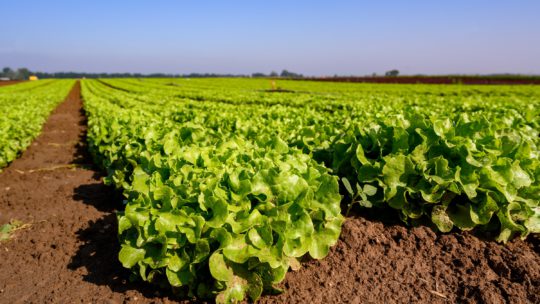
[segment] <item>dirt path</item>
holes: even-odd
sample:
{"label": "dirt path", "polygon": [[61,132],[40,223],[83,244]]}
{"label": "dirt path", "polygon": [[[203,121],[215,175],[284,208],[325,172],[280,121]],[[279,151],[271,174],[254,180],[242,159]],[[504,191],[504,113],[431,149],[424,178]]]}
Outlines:
{"label": "dirt path", "polygon": [[[120,207],[121,198],[111,189],[102,185],[99,172],[92,168],[84,143],[86,125],[80,98],[80,89],[77,83],[68,97],[53,113],[44,127],[43,132],[22,156],[0,174],[0,225],[16,218],[32,225],[16,232],[13,239],[0,243],[0,303],[170,303],[171,295],[140,283],[128,283],[129,273],[117,262],[118,243],[116,237],[115,209]],[[436,234],[426,227],[408,229],[398,224],[387,224],[367,218],[349,218],[344,226],[342,237],[326,259],[319,261],[308,261],[300,271],[289,273],[282,286],[288,292],[276,297],[264,296],[261,303],[411,303],[540,303],[540,247],[538,239],[516,240],[506,246],[482,240],[471,234],[454,233],[445,235]]]}

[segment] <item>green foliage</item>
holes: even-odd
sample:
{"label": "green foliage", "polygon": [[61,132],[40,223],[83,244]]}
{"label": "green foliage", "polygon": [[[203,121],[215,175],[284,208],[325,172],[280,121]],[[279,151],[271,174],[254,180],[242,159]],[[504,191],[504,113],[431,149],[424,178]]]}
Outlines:
{"label": "green foliage", "polygon": [[[346,174],[350,180],[356,182],[358,188],[373,187],[374,196],[357,201],[364,206],[373,204],[386,205],[399,210],[403,220],[430,217],[440,231],[448,232],[455,226],[463,230],[469,230],[479,225],[488,225],[494,216],[500,224],[499,241],[506,241],[515,233],[519,233],[522,237],[539,232],[540,166],[537,143],[538,133],[509,127],[504,121],[495,119],[490,121],[483,117],[473,120],[466,114],[459,114],[451,119],[429,119],[417,116],[406,118],[392,117],[369,127],[357,126],[336,141],[336,145],[347,147],[335,150],[334,160],[348,159],[348,162],[334,162],[336,172]],[[355,193],[347,180],[346,187],[351,194]],[[361,196],[363,191],[357,191]]]}
{"label": "green foliage", "polygon": [[290,267],[299,265],[297,259],[307,254],[314,258],[323,258],[338,239],[343,219],[340,213],[340,197],[337,177],[330,175],[329,170],[298,149],[290,147],[276,135],[256,141],[230,134],[223,136],[211,128],[191,122],[177,123],[153,114],[150,106],[146,112],[128,111],[95,97],[84,84],[85,106],[89,115],[89,136],[91,148],[97,160],[109,170],[108,182],[122,188],[127,199],[126,210],[118,215],[120,247],[119,259],[125,267],[130,268],[144,280],[159,284],[166,282],[192,296],[204,297],[213,294],[218,302],[239,302],[247,295],[254,301],[265,291],[274,291],[273,284],[280,282]]}
{"label": "green foliage", "polygon": [[4,241],[8,240],[12,237],[14,232],[18,230],[24,229],[30,226],[30,224],[25,224],[21,221],[17,220],[11,220],[10,223],[0,226],[0,241]]}
{"label": "green foliage", "polygon": [[[221,291],[219,296],[228,301],[232,299],[241,300],[246,292],[253,300],[257,299],[264,288],[282,279],[292,260],[308,253],[315,258],[323,258],[339,236],[342,220],[339,207],[340,199],[337,180],[328,174],[326,169],[310,160],[308,156],[296,150],[286,153],[280,153],[270,144],[261,148],[238,139],[219,143],[215,147],[183,146],[178,154],[158,156],[152,160],[162,165],[157,171],[153,164],[142,163],[133,170],[133,183],[124,190],[130,200],[124,213],[119,215],[119,233],[122,246],[120,261],[129,269],[136,265],[141,276],[154,279],[165,274],[170,284],[175,287],[188,286],[190,294],[197,294],[197,289]],[[208,286],[208,267],[216,282]],[[237,294],[233,290],[243,290]]]}
{"label": "green foliage", "polygon": [[339,236],[341,224],[339,187],[350,208],[358,204],[363,208],[380,207],[399,214],[405,222],[431,221],[436,229],[446,233],[456,227],[464,231],[479,227],[497,231],[502,242],[517,234],[525,237],[540,230],[540,167],[538,162],[540,90],[536,87],[387,85],[340,84],[276,80],[283,91],[268,93],[268,80],[222,79],[102,79],[82,82],[85,108],[89,116],[89,146],[96,161],[108,171],[107,182],[123,190],[126,200],[126,212],[119,214],[120,261],[143,279],[203,297],[214,295],[219,302],[239,302],[247,295],[254,300],[263,292],[275,291],[272,285],[282,280],[288,269],[298,267],[298,257],[308,253],[315,258],[323,258]]}

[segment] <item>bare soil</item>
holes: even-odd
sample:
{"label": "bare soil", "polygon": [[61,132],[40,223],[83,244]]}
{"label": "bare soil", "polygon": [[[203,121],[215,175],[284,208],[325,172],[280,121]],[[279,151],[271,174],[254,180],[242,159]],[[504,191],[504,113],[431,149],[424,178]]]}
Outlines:
{"label": "bare soil", "polygon": [[427,227],[405,227],[399,224],[389,224],[362,217],[352,217],[345,222],[339,242],[331,251],[326,259],[306,262],[300,271],[288,274],[283,284],[287,292],[276,297],[263,299],[262,303],[295,303],[307,301],[314,303],[540,303],[540,260],[538,239],[528,241],[514,240],[505,246],[491,241],[485,241],[469,233],[461,233],[439,234]]}
{"label": "bare soil", "polygon": [[[12,239],[0,243],[0,303],[169,303],[178,301],[167,291],[159,290],[146,284],[129,282],[129,272],[123,269],[117,259],[118,250],[115,211],[121,207],[121,197],[112,189],[102,184],[100,170],[93,168],[85,144],[86,123],[80,96],[80,88],[77,84],[63,103],[52,113],[41,134],[22,155],[0,174],[0,225],[15,219],[31,225],[15,232]],[[395,222],[384,222],[372,216],[365,215],[348,218],[344,226],[342,236],[327,258],[320,261],[306,260],[301,270],[289,273],[281,286],[286,292],[277,296],[263,296],[261,303],[540,303],[540,243],[537,238],[530,238],[526,241],[514,240],[505,246],[467,233],[436,234],[428,227],[406,228]]]}

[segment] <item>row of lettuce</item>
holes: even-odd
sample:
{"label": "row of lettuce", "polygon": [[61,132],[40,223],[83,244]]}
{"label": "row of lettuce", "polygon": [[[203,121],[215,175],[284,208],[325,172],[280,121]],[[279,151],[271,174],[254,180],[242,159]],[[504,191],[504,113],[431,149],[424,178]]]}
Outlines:
{"label": "row of lettuce", "polygon": [[264,291],[276,291],[272,285],[281,281],[290,267],[299,267],[298,259],[308,253],[315,258],[323,258],[338,239],[343,219],[340,213],[340,197],[337,177],[330,175],[329,170],[298,149],[291,148],[277,136],[270,136],[257,143],[243,136],[214,128],[200,120],[217,119],[209,117],[188,119],[182,115],[190,115],[182,105],[146,94],[140,95],[113,89],[97,82],[85,81],[82,90],[88,117],[88,138],[91,151],[99,163],[110,172],[108,181],[123,189],[127,202],[125,212],[119,215],[120,259],[124,266],[132,269],[145,280],[160,284],[167,282],[181,292],[202,297],[215,297],[220,302],[240,301],[247,295],[255,301]]}
{"label": "row of lettuce", "polygon": [[107,182],[123,190],[126,197],[126,210],[119,215],[120,261],[145,280],[174,287],[177,291],[201,297],[216,297],[219,302],[239,301],[247,295],[255,301],[263,291],[275,292],[274,284],[280,282],[289,268],[299,267],[298,258],[308,253],[315,258],[322,258],[337,240],[343,220],[340,208],[342,200],[351,207],[379,208],[398,213],[406,223],[428,222],[444,233],[456,227],[465,231],[476,227],[497,232],[499,241],[506,241],[516,234],[523,236],[540,232],[540,168],[538,159],[540,90],[534,87],[495,87],[362,85],[280,81],[276,90],[265,80],[227,79],[122,79],[83,81],[82,91],[89,120],[88,144],[97,163],[108,170]]}
{"label": "row of lettuce", "polygon": [[44,81],[29,82],[8,86],[0,87],[0,170],[15,159],[30,145],[34,138],[38,136],[41,131],[43,125],[51,112],[60,102],[64,100],[75,81],[73,80],[42,80]]}

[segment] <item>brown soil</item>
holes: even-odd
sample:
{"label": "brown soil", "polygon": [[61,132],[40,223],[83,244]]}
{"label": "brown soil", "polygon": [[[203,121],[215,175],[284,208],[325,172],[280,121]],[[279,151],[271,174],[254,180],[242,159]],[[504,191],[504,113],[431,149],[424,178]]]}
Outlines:
{"label": "brown soil", "polygon": [[263,299],[262,303],[289,303],[307,301],[314,303],[540,303],[540,244],[537,239],[530,242],[515,240],[505,246],[491,241],[484,241],[468,233],[437,234],[427,227],[408,228],[397,224],[387,224],[360,217],[349,219],[345,222],[340,240],[325,260],[307,262],[299,272],[289,273],[282,285],[288,292],[276,297]]}
{"label": "brown soil", "polygon": [[[0,303],[169,303],[175,301],[168,292],[160,291],[143,283],[129,283],[129,271],[124,270],[117,260],[118,246],[116,236],[115,209],[121,207],[121,197],[110,188],[102,185],[100,173],[92,168],[86,150],[84,137],[86,125],[77,84],[68,97],[53,113],[44,127],[43,132],[22,156],[0,174],[0,225],[16,218],[31,226],[15,232],[13,238],[0,244]],[[540,242],[532,237],[527,241],[515,240],[505,246],[489,241],[485,241],[469,233],[436,234],[427,227],[411,228],[381,222],[370,217],[351,217],[344,224],[342,237],[326,259],[319,261],[306,261],[302,270],[289,273],[281,286],[287,291],[280,296],[263,296],[261,303],[411,303],[540,303]]]}

